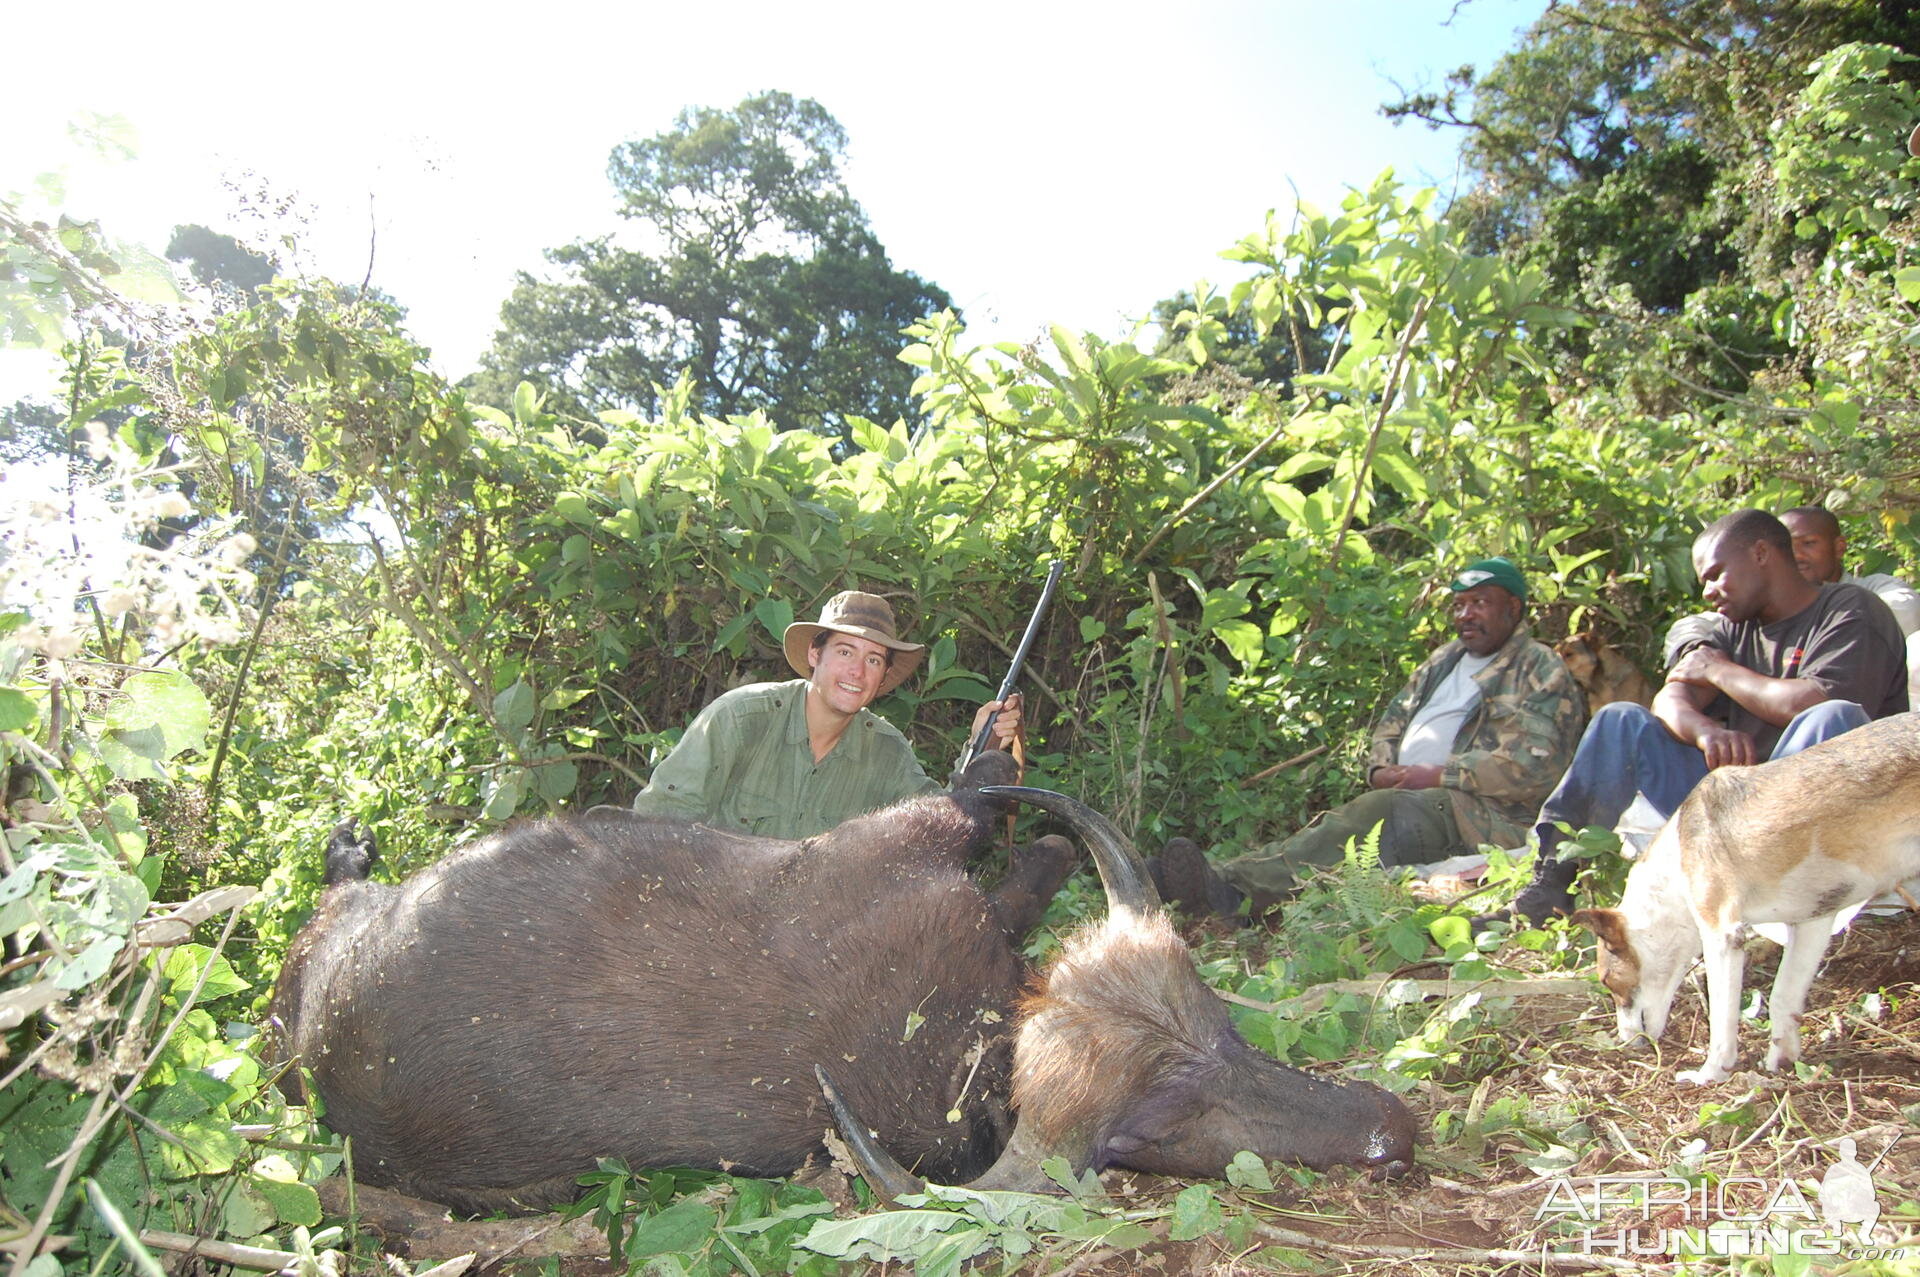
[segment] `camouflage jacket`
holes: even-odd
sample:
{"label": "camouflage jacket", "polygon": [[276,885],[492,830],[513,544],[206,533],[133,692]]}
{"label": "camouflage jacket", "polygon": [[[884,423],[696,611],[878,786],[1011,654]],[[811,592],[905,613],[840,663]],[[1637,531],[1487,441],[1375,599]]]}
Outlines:
{"label": "camouflage jacket", "polygon": [[[1520,846],[1544,799],[1566,771],[1586,723],[1586,700],[1562,661],[1523,626],[1495,653],[1494,658],[1475,678],[1482,696],[1459,729],[1439,785],[1458,792],[1452,809],[1460,836],[1469,845]],[[1451,672],[1465,649],[1455,640],[1436,650],[1417,670],[1408,686],[1391,702],[1373,733],[1368,770],[1396,763],[1401,740],[1416,711]]]}

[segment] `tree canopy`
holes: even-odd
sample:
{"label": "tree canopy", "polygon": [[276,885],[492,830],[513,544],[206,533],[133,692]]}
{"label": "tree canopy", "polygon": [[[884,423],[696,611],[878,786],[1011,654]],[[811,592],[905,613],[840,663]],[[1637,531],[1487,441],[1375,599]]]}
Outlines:
{"label": "tree canopy", "polygon": [[886,423],[912,414],[912,372],[896,361],[902,328],[951,302],[940,288],[892,264],[842,177],[846,133],[823,106],[812,100],[773,91],[748,98],[732,109],[689,108],[667,132],[615,147],[607,168],[630,230],[575,242],[548,252],[556,271],[546,280],[523,273],[501,312],[501,327],[470,388],[477,397],[504,407],[519,381],[534,380],[574,412],[659,410],[657,389],[687,376],[696,409],[723,415],[763,411],[781,429],[807,429],[842,437],[853,416]]}
{"label": "tree canopy", "polygon": [[[1775,325],[1777,308],[1792,296],[1809,244],[1791,232],[1799,216],[1772,175],[1783,123],[1792,118],[1823,54],[1852,42],[1879,42],[1899,53],[1920,50],[1920,20],[1909,6],[1854,0],[1575,0],[1554,4],[1490,69],[1459,68],[1441,88],[1410,93],[1383,109],[1388,116],[1460,130],[1462,158],[1475,183],[1451,211],[1480,246],[1495,247],[1543,268],[1562,297],[1588,314],[1592,325],[1566,335],[1567,356],[1629,379],[1638,354],[1656,346],[1680,376],[1722,393],[1741,393],[1760,369],[1788,349]],[[1668,324],[1665,341],[1648,341],[1646,329],[1686,316],[1685,334]]]}
{"label": "tree canopy", "polygon": [[272,280],[278,268],[272,258],[248,248],[232,235],[197,224],[177,225],[165,251],[169,259],[187,264],[195,280],[204,285],[225,285],[250,298],[258,288]]}

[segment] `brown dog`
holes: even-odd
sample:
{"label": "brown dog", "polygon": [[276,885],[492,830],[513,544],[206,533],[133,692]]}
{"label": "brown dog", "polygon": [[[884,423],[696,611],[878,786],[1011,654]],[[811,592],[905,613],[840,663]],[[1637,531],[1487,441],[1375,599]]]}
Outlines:
{"label": "brown dog", "polygon": [[1592,631],[1584,631],[1569,636],[1556,644],[1554,649],[1568,669],[1574,680],[1586,693],[1590,715],[1606,704],[1624,700],[1650,707],[1656,688],[1631,661]]}

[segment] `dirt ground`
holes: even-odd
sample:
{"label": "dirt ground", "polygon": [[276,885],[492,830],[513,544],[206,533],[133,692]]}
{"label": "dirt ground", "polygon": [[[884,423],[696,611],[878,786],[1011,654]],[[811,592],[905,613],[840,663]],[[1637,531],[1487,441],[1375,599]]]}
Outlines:
{"label": "dirt ground", "polygon": [[[1805,1079],[1743,1071],[1714,1088],[1680,1088],[1673,1073],[1699,1060],[1707,1040],[1699,977],[1682,988],[1660,1054],[1623,1052],[1612,1044],[1612,1014],[1597,990],[1522,998],[1501,1031],[1504,1065],[1493,1073],[1426,1087],[1406,1097],[1430,1135],[1439,1125],[1462,1135],[1425,1144],[1415,1173],[1391,1185],[1337,1172],[1310,1188],[1251,1195],[1220,1188],[1228,1218],[1245,1222],[1191,1241],[1164,1241],[1126,1252],[1063,1246],[1036,1254],[1018,1271],[1035,1275],[1341,1273],[1452,1274],[1502,1272],[1671,1271],[1680,1258],[1672,1231],[1724,1212],[1755,1211],[1788,1179],[1813,1192],[1840,1156],[1834,1141],[1853,1136],[1861,1163],[1871,1163],[1884,1247],[1920,1232],[1920,974],[1920,913],[1861,920],[1833,942],[1804,1017]],[[1657,1177],[1676,1167],[1708,1172],[1727,1188],[1705,1212],[1673,1181],[1659,1192],[1675,1198],[1646,1207],[1617,1203],[1596,1223],[1567,1213],[1605,1177]],[[1125,1173],[1106,1177],[1110,1194],[1143,1207],[1170,1200],[1185,1184]],[[1778,949],[1758,940],[1750,949],[1746,993],[1769,986]],[[602,1277],[625,1269],[606,1260],[569,1259],[561,1270],[570,1277]],[[1559,1136],[1568,1159],[1526,1165]],[[1607,1243],[1627,1228],[1638,1251],[1624,1258]],[[1749,1022],[1742,1037],[1749,1067],[1762,1045]],[[1583,1228],[1603,1240],[1590,1257],[1580,1252]],[[1486,1116],[1501,1110],[1526,1116],[1505,1125]],[[998,1272],[1000,1258],[989,1254],[976,1271]],[[1539,1215],[1553,1193],[1560,1211]],[[907,1272],[896,1264],[873,1272]]]}
{"label": "dirt ground", "polygon": [[[1658,1271],[1680,1260],[1672,1247],[1652,1249],[1679,1228],[1703,1222],[1693,1203],[1615,1209],[1593,1228],[1600,1264],[1576,1254],[1546,1259],[1544,1249],[1578,1249],[1583,1225],[1567,1210],[1536,1219],[1557,1177],[1590,1201],[1595,1177],[1654,1176],[1684,1162],[1733,1182],[1719,1203],[1734,1213],[1759,1211],[1785,1178],[1816,1186],[1839,1157],[1833,1141],[1852,1135],[1862,1164],[1886,1154],[1872,1171],[1886,1239],[1920,1234],[1913,1204],[1920,1182],[1920,913],[1862,919],[1833,941],[1803,1020],[1806,1080],[1746,1071],[1707,1089],[1677,1086],[1673,1073],[1699,1061],[1709,1034],[1698,976],[1682,989],[1659,1054],[1623,1052],[1613,1044],[1611,1007],[1599,996],[1551,995],[1522,1001],[1506,1031],[1512,1065],[1471,1086],[1433,1087],[1406,1097],[1430,1131],[1441,1114],[1460,1115],[1493,1098],[1525,1095],[1530,1111],[1578,1118],[1590,1136],[1577,1163],[1545,1175],[1519,1162],[1536,1151],[1519,1133],[1497,1133],[1425,1150],[1416,1174],[1396,1186],[1329,1178],[1307,1200],[1265,1199],[1273,1226],[1319,1240],[1308,1268],[1269,1248],[1285,1244],[1257,1234],[1248,1247],[1231,1248],[1216,1236],[1049,1271],[1108,1275],[1132,1272],[1227,1274],[1283,1271],[1460,1273],[1619,1270]],[[1779,949],[1759,940],[1749,949],[1746,994],[1770,986]],[[1624,1226],[1642,1252],[1621,1263],[1604,1245]],[[1744,1060],[1751,1068],[1763,1045],[1748,1023],[1743,1034]],[[1860,1013],[1862,999],[1879,994],[1879,1019]],[[1673,1184],[1661,1194],[1682,1199],[1687,1191]]]}

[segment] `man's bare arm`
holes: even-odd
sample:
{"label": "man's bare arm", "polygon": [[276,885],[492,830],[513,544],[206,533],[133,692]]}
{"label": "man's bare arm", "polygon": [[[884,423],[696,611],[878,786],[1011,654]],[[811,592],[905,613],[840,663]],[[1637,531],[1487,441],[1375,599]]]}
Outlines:
{"label": "man's bare arm", "polygon": [[1703,709],[1714,697],[1717,689],[1705,684],[1670,679],[1655,696],[1652,709],[1655,716],[1672,736],[1702,751],[1709,769],[1729,764],[1746,765],[1759,761],[1757,748],[1750,734],[1725,727],[1704,713]]}
{"label": "man's bare arm", "polygon": [[1772,678],[1741,666],[1716,648],[1702,646],[1689,651],[1668,674],[1669,686],[1676,682],[1704,687],[1708,695],[1697,703],[1703,706],[1715,692],[1723,693],[1765,722],[1783,728],[1800,712],[1829,698],[1825,688],[1813,680],[1802,678]]}

